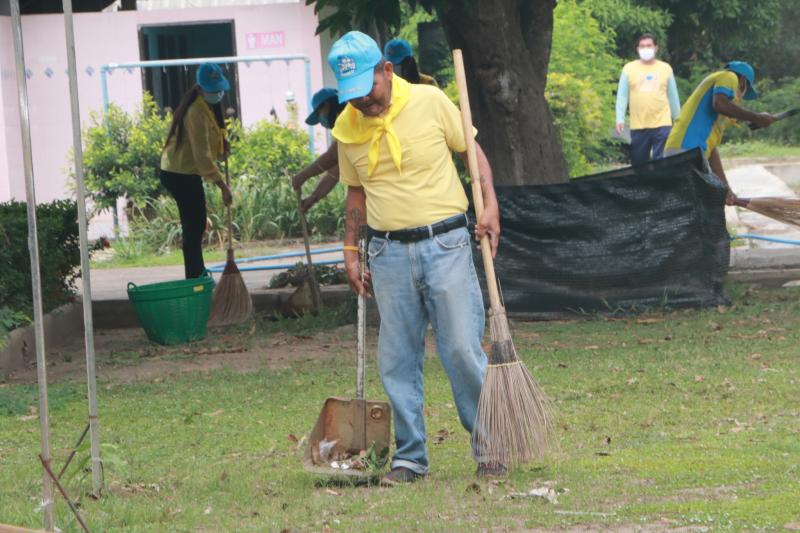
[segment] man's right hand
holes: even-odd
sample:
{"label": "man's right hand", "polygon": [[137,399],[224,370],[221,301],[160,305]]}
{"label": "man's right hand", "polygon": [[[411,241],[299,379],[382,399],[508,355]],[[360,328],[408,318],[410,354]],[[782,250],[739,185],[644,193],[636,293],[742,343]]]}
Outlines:
{"label": "man's right hand", "polygon": [[300,175],[299,173],[292,177],[292,187],[296,190],[300,190],[300,189],[305,181],[306,181],[301,174]]}
{"label": "man's right hand", "polygon": [[768,113],[758,113],[755,117],[751,122],[753,124],[759,129],[767,128],[776,122],[776,118],[772,115]]}
{"label": "man's right hand", "polygon": [[615,129],[617,134],[621,136],[624,130],[625,124],[621,122],[617,122],[616,125]]}
{"label": "man's right hand", "polygon": [[371,285],[371,275],[368,269],[364,274],[364,283],[361,282],[360,263],[357,253],[345,251],[346,256],[356,256],[354,257],[345,257],[345,268],[348,279],[348,282],[351,288],[355,293],[360,295],[365,293],[369,296],[372,290]]}
{"label": "man's right hand", "polygon": [[223,202],[225,206],[232,206],[232,193],[230,189],[226,183],[222,181],[218,181],[218,186],[220,189],[222,194]]}

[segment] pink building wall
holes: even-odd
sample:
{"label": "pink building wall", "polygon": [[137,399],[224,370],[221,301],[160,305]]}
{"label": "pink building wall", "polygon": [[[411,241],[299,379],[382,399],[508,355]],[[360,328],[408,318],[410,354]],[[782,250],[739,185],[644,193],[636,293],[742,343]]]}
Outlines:
{"label": "pink building wall", "polygon": [[[102,64],[140,61],[138,26],[154,24],[232,20],[237,56],[303,54],[311,58],[312,91],[322,87],[323,69],[319,38],[314,35],[317,19],[312,8],[300,3],[270,5],[75,14],[77,68],[82,126],[88,124],[90,111],[102,111],[102,94],[99,72]],[[68,155],[72,145],[64,24],[63,15],[30,15],[23,17],[23,37],[27,68],[31,71],[28,86],[37,201],[44,202],[72,196],[68,187]],[[273,104],[282,120],[286,120],[285,105],[286,90],[291,89],[298,100],[300,122],[308,113],[305,95],[305,76],[303,62],[294,62],[288,67],[281,61],[270,66],[260,63],[238,66],[241,117],[246,126],[267,117]],[[0,97],[3,111],[0,117],[0,202],[12,199],[24,200],[24,186],[13,57],[9,17],[0,17]],[[117,70],[107,79],[110,100],[129,111],[134,110],[142,98],[142,73],[138,70]],[[248,33],[283,32],[285,38],[262,43],[247,40]],[[319,127],[315,137],[318,147],[325,141],[324,133]]]}

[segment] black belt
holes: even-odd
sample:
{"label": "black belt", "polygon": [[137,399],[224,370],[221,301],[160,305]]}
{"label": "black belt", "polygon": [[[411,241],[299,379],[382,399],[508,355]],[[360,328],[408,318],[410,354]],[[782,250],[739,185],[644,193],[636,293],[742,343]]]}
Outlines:
{"label": "black belt", "polygon": [[431,238],[436,235],[442,234],[453,230],[467,226],[467,218],[465,214],[460,214],[430,225],[407,229],[392,231],[382,231],[368,228],[368,233],[369,237],[377,237],[402,242],[415,242]]}

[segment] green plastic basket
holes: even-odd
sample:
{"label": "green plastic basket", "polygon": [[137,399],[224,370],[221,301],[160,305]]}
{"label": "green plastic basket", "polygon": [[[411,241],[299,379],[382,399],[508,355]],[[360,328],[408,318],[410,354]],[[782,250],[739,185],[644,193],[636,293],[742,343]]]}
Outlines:
{"label": "green plastic basket", "polygon": [[151,341],[164,345],[183,343],[205,338],[208,320],[210,313],[214,281],[210,273],[206,271],[200,278],[172,281],[138,286],[132,282],[128,283],[127,292],[140,323]]}

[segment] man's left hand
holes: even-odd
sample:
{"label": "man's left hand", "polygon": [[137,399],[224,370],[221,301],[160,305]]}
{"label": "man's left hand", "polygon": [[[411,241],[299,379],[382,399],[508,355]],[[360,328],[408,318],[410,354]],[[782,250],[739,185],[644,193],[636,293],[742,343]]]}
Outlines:
{"label": "man's left hand", "polygon": [[499,212],[496,206],[485,208],[483,213],[475,227],[475,237],[479,242],[483,237],[488,235],[490,243],[493,259],[496,255],[499,244],[500,227]]}

